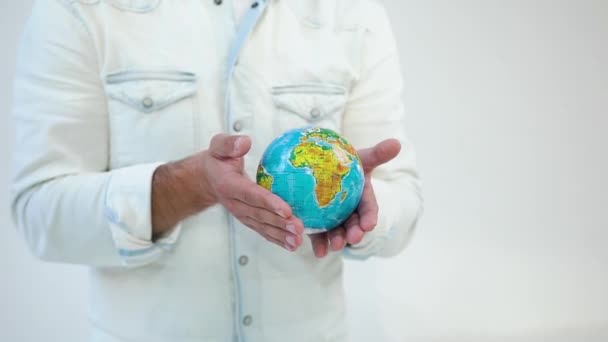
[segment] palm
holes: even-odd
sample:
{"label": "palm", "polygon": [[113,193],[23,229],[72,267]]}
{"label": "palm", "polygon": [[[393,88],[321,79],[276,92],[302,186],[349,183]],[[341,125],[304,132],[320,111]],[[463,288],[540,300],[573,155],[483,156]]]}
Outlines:
{"label": "palm", "polygon": [[360,242],[365,234],[373,230],[376,225],[378,214],[378,207],[371,181],[371,176],[374,169],[379,166],[388,162],[396,157],[400,153],[401,145],[397,139],[389,139],[384,141],[371,148],[362,149],[358,151],[361,158],[365,176],[365,182],[361,201],[355,212],[339,227],[327,232],[310,236],[313,245],[313,249],[317,257],[322,257],[328,254],[329,248],[335,251],[343,249],[346,244],[356,244]]}

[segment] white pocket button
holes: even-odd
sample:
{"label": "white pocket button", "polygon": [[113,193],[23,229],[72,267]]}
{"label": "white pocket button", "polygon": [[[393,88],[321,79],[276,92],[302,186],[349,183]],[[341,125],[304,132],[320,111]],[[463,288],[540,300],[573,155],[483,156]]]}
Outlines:
{"label": "white pocket button", "polygon": [[311,118],[316,119],[318,119],[321,115],[321,110],[319,108],[315,107],[310,112],[310,114]]}
{"label": "white pocket button", "polygon": [[146,97],[142,100],[142,104],[144,108],[149,109],[154,105],[154,101],[150,97]]}

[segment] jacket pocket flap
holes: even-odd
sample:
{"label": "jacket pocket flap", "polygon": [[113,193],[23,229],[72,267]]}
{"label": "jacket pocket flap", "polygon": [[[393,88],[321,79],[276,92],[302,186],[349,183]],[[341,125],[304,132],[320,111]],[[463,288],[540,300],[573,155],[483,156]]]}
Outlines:
{"label": "jacket pocket flap", "polygon": [[273,101],[276,107],[300,116],[309,121],[316,121],[343,111],[347,98],[346,88],[342,86],[328,83],[309,83],[305,84],[290,85],[273,87],[271,91]]}
{"label": "jacket pocket flap", "polygon": [[109,97],[130,106],[139,111],[146,113],[151,113],[162,109],[171,104],[191,96],[196,93],[197,87],[197,79],[195,74],[187,72],[175,71],[124,71],[110,74],[106,76],[105,81],[106,92]]}

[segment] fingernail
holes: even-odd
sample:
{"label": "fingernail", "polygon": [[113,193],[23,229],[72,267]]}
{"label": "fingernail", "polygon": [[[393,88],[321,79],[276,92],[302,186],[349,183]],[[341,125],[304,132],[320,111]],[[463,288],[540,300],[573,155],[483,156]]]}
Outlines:
{"label": "fingernail", "polygon": [[286,226],[286,230],[294,234],[297,234],[297,231],[294,225],[293,224],[289,224]]}
{"label": "fingernail", "polygon": [[286,242],[291,246],[295,248],[296,246],[296,240],[294,236],[289,236],[286,238]]}
{"label": "fingernail", "polygon": [[284,210],[278,209],[274,210],[276,211],[276,214],[283,218],[286,218],[286,216],[283,211]]}
{"label": "fingernail", "polygon": [[285,246],[285,250],[286,249],[289,251],[293,252],[295,249],[295,247],[293,247],[287,244],[285,244],[284,248]]}
{"label": "fingernail", "polygon": [[340,238],[338,237],[333,237],[335,238],[331,239],[331,244],[332,248],[336,248],[334,247],[337,246]]}

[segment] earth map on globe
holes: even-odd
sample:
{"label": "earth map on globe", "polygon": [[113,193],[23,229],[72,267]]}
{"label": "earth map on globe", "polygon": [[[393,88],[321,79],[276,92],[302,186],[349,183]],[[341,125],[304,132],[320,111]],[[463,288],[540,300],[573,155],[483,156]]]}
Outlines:
{"label": "earth map on globe", "polygon": [[265,151],[257,171],[257,183],[280,197],[291,205],[295,215],[302,220],[308,233],[317,233],[336,228],[350,216],[358,206],[363,191],[364,177],[361,161],[354,147],[337,133],[329,129],[308,127],[288,131],[273,141]]}

